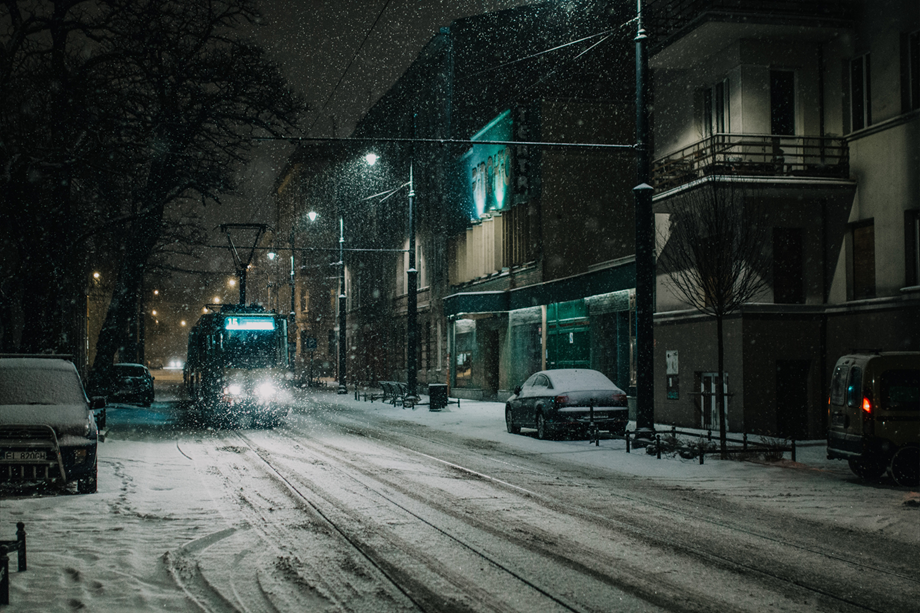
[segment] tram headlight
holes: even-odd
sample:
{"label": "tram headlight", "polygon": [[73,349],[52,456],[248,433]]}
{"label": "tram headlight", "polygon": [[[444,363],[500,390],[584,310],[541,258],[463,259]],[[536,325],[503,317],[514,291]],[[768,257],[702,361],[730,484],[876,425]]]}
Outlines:
{"label": "tram headlight", "polygon": [[274,384],[269,381],[265,381],[256,386],[255,393],[258,398],[263,401],[268,400],[275,396],[276,392]]}
{"label": "tram headlight", "polygon": [[231,383],[224,390],[226,395],[235,396],[240,396],[243,391],[242,385],[235,383]]}

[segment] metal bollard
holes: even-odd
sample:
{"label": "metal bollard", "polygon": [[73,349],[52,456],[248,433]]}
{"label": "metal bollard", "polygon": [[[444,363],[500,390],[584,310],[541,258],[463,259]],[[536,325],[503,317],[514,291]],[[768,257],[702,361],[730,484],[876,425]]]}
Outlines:
{"label": "metal bollard", "polygon": [[5,549],[0,549],[0,605],[9,605],[9,558]]}
{"label": "metal bollard", "polygon": [[626,451],[628,453],[630,453],[630,434],[628,430],[625,431]]}
{"label": "metal bollard", "polygon": [[18,571],[22,572],[27,570],[26,545],[26,534],[23,522],[17,522],[17,540],[19,544],[18,559]]}
{"label": "metal bollard", "polygon": [[745,433],[743,433],[743,450],[747,450],[748,441],[747,438],[747,434]]}
{"label": "metal bollard", "polygon": [[699,464],[702,465],[704,464],[704,456],[705,454],[703,449],[701,447],[700,451],[699,460]]}
{"label": "metal bollard", "polygon": [[660,435],[656,435],[656,455],[657,459],[661,459],[661,446]]}

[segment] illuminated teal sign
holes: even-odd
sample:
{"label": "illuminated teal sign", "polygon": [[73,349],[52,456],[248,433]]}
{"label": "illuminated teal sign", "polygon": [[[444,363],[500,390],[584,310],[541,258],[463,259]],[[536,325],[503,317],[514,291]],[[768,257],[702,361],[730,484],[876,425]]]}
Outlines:
{"label": "illuminated teal sign", "polygon": [[261,330],[275,330],[275,323],[273,318],[265,317],[227,317],[225,321],[225,329],[230,330],[244,330],[248,331]]}
{"label": "illuminated teal sign", "polygon": [[[508,145],[483,144],[473,146],[461,159],[467,187],[467,193],[471,203],[471,217],[475,219],[481,218],[486,212],[505,209],[510,203],[512,166],[511,149]],[[472,137],[472,141],[512,141],[512,123],[510,111],[505,111]]]}

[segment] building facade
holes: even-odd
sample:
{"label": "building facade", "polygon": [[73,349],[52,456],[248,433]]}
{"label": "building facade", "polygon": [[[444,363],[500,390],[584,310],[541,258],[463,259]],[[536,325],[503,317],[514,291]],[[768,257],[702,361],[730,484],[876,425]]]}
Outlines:
{"label": "building facade", "polygon": [[[918,210],[920,203],[920,111],[918,104],[918,38],[920,6],[911,1],[793,3],[712,1],[694,3],[652,2],[654,94],[654,206],[661,235],[683,193],[718,186],[743,186],[745,195],[738,207],[757,206],[767,211],[772,268],[764,271],[768,288],[725,320],[725,389],[729,393],[725,417],[729,430],[818,439],[825,433],[827,383],[837,357],[855,349],[920,350],[920,289],[917,278]],[[718,388],[715,322],[684,306],[665,273],[659,270],[655,340],[655,420],[695,427],[719,427],[713,394]]]}
{"label": "building facade", "polygon": [[[405,75],[372,107],[346,144],[301,147],[278,182],[279,215],[301,228],[310,209],[333,221],[323,236],[325,274],[297,270],[295,294],[323,297],[298,323],[331,358],[344,319],[347,380],[363,383],[405,378],[409,352],[416,351],[419,383],[448,383],[454,396],[502,400],[529,375],[542,368],[587,367],[598,369],[633,394],[635,381],[634,151],[615,147],[634,143],[634,25],[619,3],[586,1],[549,3],[460,20],[437,33]],[[760,272],[765,289],[725,319],[725,374],[717,374],[715,321],[684,304],[665,270],[659,269],[655,301],[655,422],[715,429],[722,418],[733,431],[817,439],[825,432],[827,381],[837,356],[855,349],[920,349],[920,246],[920,9],[915,2],[704,0],[693,3],[661,0],[644,3],[651,45],[654,207],[660,252],[668,247],[669,218],[685,194],[714,185],[744,187],[740,207],[767,211],[769,266]],[[407,346],[410,168],[418,282],[416,347]],[[729,396],[725,415],[717,415],[713,396],[720,383]],[[380,157],[374,168],[364,161],[371,151]],[[341,227],[343,259],[335,251]],[[336,309],[345,296],[345,317]]]}

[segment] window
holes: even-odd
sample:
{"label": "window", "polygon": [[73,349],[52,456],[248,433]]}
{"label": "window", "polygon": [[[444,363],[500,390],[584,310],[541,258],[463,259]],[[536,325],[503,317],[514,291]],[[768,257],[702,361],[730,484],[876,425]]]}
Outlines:
{"label": "window", "polygon": [[902,108],[904,112],[920,109],[920,30],[907,34],[902,34],[901,47],[901,74],[902,96]]}
{"label": "window", "polygon": [[830,393],[830,403],[838,406],[844,404],[844,395],[846,387],[845,385],[847,372],[847,365],[840,365],[836,367],[832,379]]}
{"label": "window", "polygon": [[730,131],[729,96],[729,84],[728,79],[724,79],[703,92],[702,122],[704,137],[708,137],[718,133],[726,133]]}
{"label": "window", "polygon": [[509,267],[518,266],[533,260],[536,256],[536,246],[532,239],[539,236],[537,210],[533,204],[529,203],[515,206],[502,212],[502,237],[501,242],[503,266]]}
{"label": "window", "polygon": [[862,373],[861,368],[854,366],[850,372],[849,380],[846,392],[847,406],[853,408],[861,406],[862,400],[862,385],[861,381]]}
{"label": "window", "polygon": [[871,220],[854,226],[852,230],[852,242],[853,248],[852,259],[853,281],[853,299],[875,298],[875,260],[874,225]]}
{"label": "window", "polygon": [[903,370],[888,370],[883,372],[881,376],[881,410],[920,412],[920,371],[905,369]]}
{"label": "window", "polygon": [[790,71],[779,71],[775,70],[770,72],[771,86],[771,135],[795,135],[795,84],[794,73]]}
{"label": "window", "polygon": [[851,113],[851,131],[856,131],[871,125],[871,88],[870,57],[868,53],[850,61],[850,91]]}

